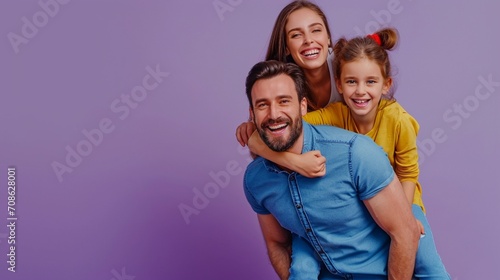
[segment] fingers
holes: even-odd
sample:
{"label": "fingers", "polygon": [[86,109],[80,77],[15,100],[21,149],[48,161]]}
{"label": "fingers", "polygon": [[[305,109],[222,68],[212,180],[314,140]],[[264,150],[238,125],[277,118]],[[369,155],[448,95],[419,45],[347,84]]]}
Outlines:
{"label": "fingers", "polygon": [[326,159],[324,156],[322,156],[320,151],[319,150],[315,150],[311,152],[313,153],[313,155],[317,157],[317,164],[321,164],[323,168],[323,170],[326,166],[325,167]]}
{"label": "fingers", "polygon": [[314,150],[310,152],[315,158],[314,162],[314,166],[316,166],[316,168],[317,169],[313,170],[313,177],[321,177],[325,175],[326,173],[326,159],[325,157],[321,155],[321,152],[317,150]]}
{"label": "fingers", "polygon": [[244,147],[248,141],[248,137],[246,136],[246,132],[244,133],[242,132],[246,130],[245,128],[246,124],[247,123],[243,123],[239,125],[236,130],[236,136],[237,140],[242,147]]}
{"label": "fingers", "polygon": [[256,129],[255,124],[252,122],[247,122],[246,125],[246,133],[247,143],[248,141],[248,140]]}
{"label": "fingers", "polygon": [[425,230],[423,225],[417,218],[416,222],[417,220],[418,227],[420,231],[421,236],[422,235],[425,235]]}
{"label": "fingers", "polygon": [[321,177],[325,175],[326,173],[326,164],[324,163],[322,163],[321,167],[317,173],[316,172],[316,176]]}
{"label": "fingers", "polygon": [[238,126],[236,130],[236,131],[235,135],[237,140],[241,146],[244,146],[244,144],[240,135],[240,127]]}
{"label": "fingers", "polygon": [[253,122],[244,122],[237,127],[236,132],[236,138],[240,145],[244,147],[248,142],[248,140],[256,128]]}

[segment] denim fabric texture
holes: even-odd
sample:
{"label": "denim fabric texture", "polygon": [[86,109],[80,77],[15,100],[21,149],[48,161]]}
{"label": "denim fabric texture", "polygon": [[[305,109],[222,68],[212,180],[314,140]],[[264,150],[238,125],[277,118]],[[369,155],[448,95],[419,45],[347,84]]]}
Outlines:
{"label": "denim fabric texture", "polygon": [[309,179],[294,172],[288,173],[273,163],[262,158],[258,158],[248,165],[244,178],[244,192],[254,211],[260,214],[272,214],[284,228],[308,240],[330,273],[346,279],[352,279],[351,273],[375,276],[387,276],[387,262],[390,239],[384,231],[378,227],[364,205],[363,200],[373,197],[393,180],[395,175],[385,152],[368,137],[331,126],[312,126],[303,121],[304,144],[302,151],[320,150],[326,158],[327,175],[320,178]]}

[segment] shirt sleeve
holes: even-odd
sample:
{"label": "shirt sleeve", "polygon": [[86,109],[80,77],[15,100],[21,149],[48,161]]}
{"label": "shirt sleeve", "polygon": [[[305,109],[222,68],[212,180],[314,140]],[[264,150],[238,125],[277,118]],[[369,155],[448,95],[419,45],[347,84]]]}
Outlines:
{"label": "shirt sleeve", "polygon": [[248,183],[248,177],[247,179],[248,173],[248,168],[246,173],[245,173],[243,185],[244,189],[244,193],[246,197],[247,200],[254,211],[258,214],[270,214],[270,212],[257,200],[249,189],[250,187]]}
{"label": "shirt sleeve", "polygon": [[406,112],[402,112],[399,123],[399,136],[396,144],[394,158],[394,167],[396,174],[401,182],[406,181],[417,183],[419,174],[417,142],[416,143],[419,126],[418,122],[409,114]]}
{"label": "shirt sleeve", "polygon": [[358,135],[352,145],[350,164],[350,170],[353,181],[356,187],[360,199],[365,200],[374,196],[389,184],[394,178],[394,171],[385,152],[381,147],[374,143],[372,139],[363,135]]}

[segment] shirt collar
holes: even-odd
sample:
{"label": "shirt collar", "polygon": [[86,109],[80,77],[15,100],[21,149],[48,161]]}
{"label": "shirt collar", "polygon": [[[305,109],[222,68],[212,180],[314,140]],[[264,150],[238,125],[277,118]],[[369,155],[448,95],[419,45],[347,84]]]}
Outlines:
{"label": "shirt collar", "polygon": [[303,142],[304,140],[303,146],[302,153],[305,153],[310,151],[313,150],[313,139],[312,132],[313,126],[303,120]]}

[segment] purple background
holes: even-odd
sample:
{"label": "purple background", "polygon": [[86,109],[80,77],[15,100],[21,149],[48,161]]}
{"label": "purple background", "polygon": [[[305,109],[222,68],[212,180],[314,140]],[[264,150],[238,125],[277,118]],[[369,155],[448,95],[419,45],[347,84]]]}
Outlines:
{"label": "purple background", "polygon": [[[248,106],[244,91],[244,80],[251,65],[263,59],[274,19],[288,1],[221,0],[217,1],[96,1],[71,1],[51,7],[53,16],[48,16],[37,1],[1,1],[0,8],[0,82],[2,86],[0,108],[0,279],[145,280],[162,279],[277,279],[267,257],[256,218],[242,192],[242,175],[248,160],[247,150],[238,148],[234,135],[235,127],[248,117]],[[453,279],[497,279],[500,247],[498,214],[500,210],[497,176],[500,137],[498,105],[500,101],[499,4],[495,1],[441,1],[379,0],[370,2],[348,1],[317,1],[329,18],[334,38],[370,33],[383,24],[400,29],[401,45],[392,53],[399,102],[420,122],[421,181],[424,189],[424,199],[439,251]],[[10,165],[17,168],[16,214],[16,273],[7,271],[7,169]],[[106,118],[114,129],[104,135],[86,156],[59,180],[51,165],[55,161],[66,165],[67,147],[85,149],[86,137],[82,131],[95,131]],[[147,66],[169,74],[126,115],[111,108],[114,101],[122,107],[121,96],[129,96],[148,74]],[[40,25],[37,32],[16,48],[9,40],[9,33],[23,34],[23,17]],[[184,219],[178,207],[192,207],[193,214]],[[480,77],[497,82],[488,89],[481,84]]]}

